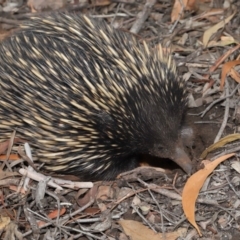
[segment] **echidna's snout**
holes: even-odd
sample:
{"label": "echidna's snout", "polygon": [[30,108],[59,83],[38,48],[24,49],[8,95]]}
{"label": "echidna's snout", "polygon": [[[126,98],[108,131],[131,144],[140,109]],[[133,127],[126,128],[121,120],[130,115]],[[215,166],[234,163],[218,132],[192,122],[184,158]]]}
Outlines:
{"label": "echidna's snout", "polygon": [[189,157],[185,151],[184,148],[183,140],[181,138],[174,144],[171,142],[167,144],[163,145],[164,144],[154,144],[154,146],[150,149],[149,154],[160,158],[170,159],[180,166],[188,175],[190,175],[192,171],[192,163]]}
{"label": "echidna's snout", "polygon": [[180,166],[188,175],[190,175],[192,171],[192,163],[189,157],[184,150],[182,142],[180,141],[181,142],[177,144],[174,153],[173,151],[173,156],[171,158],[174,162]]}

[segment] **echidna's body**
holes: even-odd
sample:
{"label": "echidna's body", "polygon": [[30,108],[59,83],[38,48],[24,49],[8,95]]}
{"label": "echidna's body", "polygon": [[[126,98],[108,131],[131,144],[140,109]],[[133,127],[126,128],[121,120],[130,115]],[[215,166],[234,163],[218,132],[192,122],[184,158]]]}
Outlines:
{"label": "echidna's body", "polygon": [[160,48],[153,52],[145,44],[141,46],[132,36],[114,29],[102,22],[93,21],[86,17],[81,17],[72,14],[56,13],[42,18],[34,17],[11,37],[5,40],[0,46],[0,137],[9,136],[15,128],[18,136],[26,140],[35,147],[34,152],[40,161],[45,162],[48,169],[65,173],[72,173],[84,178],[97,179],[114,177],[119,172],[132,168],[136,165],[135,157],[142,153],[148,153],[156,156],[170,158],[181,165],[187,172],[189,168],[189,160],[183,150],[181,140],[179,136],[182,118],[186,103],[186,95],[183,81],[178,79],[175,65],[170,56],[163,54]]}

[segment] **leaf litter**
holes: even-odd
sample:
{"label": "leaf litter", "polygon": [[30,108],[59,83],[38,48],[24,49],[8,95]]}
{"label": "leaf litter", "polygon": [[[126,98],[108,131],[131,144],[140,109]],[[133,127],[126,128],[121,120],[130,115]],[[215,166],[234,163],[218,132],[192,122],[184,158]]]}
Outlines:
{"label": "leaf litter", "polygon": [[[0,214],[0,233],[2,239],[144,239],[239,239],[240,221],[240,169],[239,164],[240,142],[239,138],[240,126],[239,102],[240,98],[239,76],[239,48],[240,44],[239,26],[240,16],[238,12],[240,1],[181,0],[169,1],[142,0],[136,1],[101,0],[51,1],[41,0],[15,1],[15,4],[5,0],[0,2],[0,40],[11,34],[20,23],[35,14],[48,11],[64,10],[88,14],[96,18],[103,19],[113,26],[136,35],[140,42],[144,40],[154,47],[161,43],[167,49],[171,48],[177,63],[180,74],[186,81],[190,95],[189,108],[186,120],[193,130],[193,139],[188,141],[189,153],[193,161],[195,172],[190,178],[174,164],[145,157],[146,166],[122,174],[115,181],[90,183],[83,183],[73,176],[49,176],[41,171],[41,166],[32,160],[30,147],[25,148],[20,139],[11,138],[0,144],[1,163],[0,182],[1,187],[0,194],[1,209]],[[228,157],[223,163],[216,162]]]}

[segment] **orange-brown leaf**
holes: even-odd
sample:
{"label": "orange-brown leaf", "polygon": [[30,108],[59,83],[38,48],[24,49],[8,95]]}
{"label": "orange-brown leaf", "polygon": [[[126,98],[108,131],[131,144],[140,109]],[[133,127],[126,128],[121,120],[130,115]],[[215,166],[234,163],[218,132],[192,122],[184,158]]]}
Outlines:
{"label": "orange-brown leaf", "polygon": [[238,83],[240,83],[240,75],[236,70],[232,68],[229,73],[230,76]]}
{"label": "orange-brown leaf", "polygon": [[226,77],[229,73],[234,66],[235,68],[235,66],[240,64],[240,60],[233,60],[235,61],[230,61],[224,64],[222,68],[221,80],[220,89],[222,92],[225,81]]}
{"label": "orange-brown leaf", "polygon": [[202,235],[196,223],[195,218],[195,203],[198,196],[199,192],[203,185],[206,179],[220,163],[236,154],[233,153],[231,154],[225,155],[219,158],[208,164],[202,169],[197,172],[190,177],[185,185],[185,186],[182,193],[182,204],[184,212],[189,222],[195,227],[201,237]]}
{"label": "orange-brown leaf", "polygon": [[139,222],[131,220],[121,220],[117,222],[122,226],[122,227],[127,236],[134,240],[149,240],[147,239],[156,240],[163,240],[165,239],[170,240],[174,240],[183,235],[185,235],[187,229],[181,228],[173,232],[165,233],[165,235],[164,235],[161,233],[156,233],[152,230],[150,229],[146,226]]}
{"label": "orange-brown leaf", "polygon": [[23,193],[21,194],[26,194],[26,193],[25,189],[21,187],[20,189],[19,187],[14,185],[10,185],[9,188],[9,189],[13,191]]}
{"label": "orange-brown leaf", "polygon": [[[59,213],[59,210],[57,209],[53,211],[48,214],[48,217],[51,219],[57,218],[58,214],[60,215],[58,216],[62,216],[66,211],[66,208],[61,208]],[[38,227],[40,227],[46,224],[46,222],[42,221],[38,221]]]}
{"label": "orange-brown leaf", "polygon": [[9,140],[8,140],[4,142],[1,142],[0,145],[0,154],[2,154],[8,149],[9,145]]}
{"label": "orange-brown leaf", "polygon": [[[8,160],[19,160],[20,158],[18,154],[10,154]],[[4,155],[0,155],[0,161],[2,161],[6,160],[7,156],[6,154],[2,154]]]}
{"label": "orange-brown leaf", "polygon": [[173,22],[179,19],[183,13],[183,12],[187,5],[188,1],[189,0],[182,0],[184,1],[176,0],[175,1],[172,11],[171,16],[171,22]]}

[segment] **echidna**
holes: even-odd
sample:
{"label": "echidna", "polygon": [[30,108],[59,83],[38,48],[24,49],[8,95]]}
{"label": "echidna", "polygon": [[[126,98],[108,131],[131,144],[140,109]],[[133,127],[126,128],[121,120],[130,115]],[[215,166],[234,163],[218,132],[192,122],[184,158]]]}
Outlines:
{"label": "echidna", "polygon": [[87,17],[69,13],[53,13],[40,17],[33,17],[26,23],[22,25],[20,30],[0,44],[0,84],[1,88],[0,101],[0,135],[8,138],[15,128],[19,137],[28,141],[34,148],[34,155],[45,164],[46,169],[67,174],[74,174],[83,179],[112,179],[120,172],[135,168],[139,154],[148,154],[163,158],[169,158],[176,162],[187,172],[191,172],[191,162],[184,151],[180,134],[184,112],[186,108],[187,96],[184,81],[178,78],[175,64],[170,54],[163,52],[161,47],[152,51],[144,41],[142,45],[132,36],[119,30],[114,29],[107,24]]}

